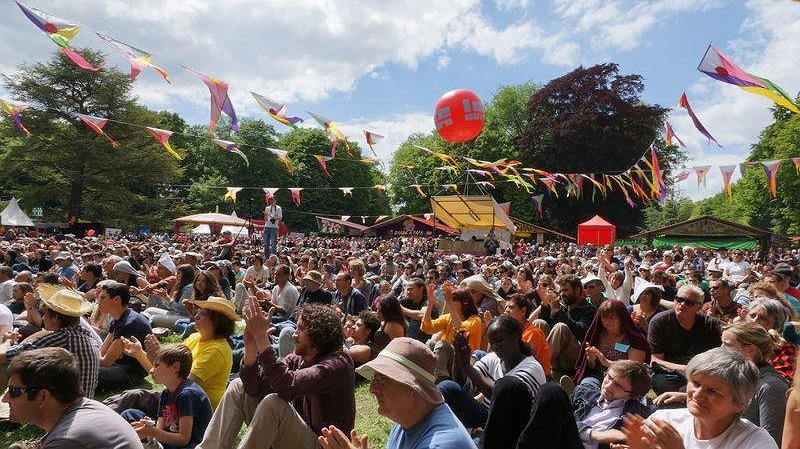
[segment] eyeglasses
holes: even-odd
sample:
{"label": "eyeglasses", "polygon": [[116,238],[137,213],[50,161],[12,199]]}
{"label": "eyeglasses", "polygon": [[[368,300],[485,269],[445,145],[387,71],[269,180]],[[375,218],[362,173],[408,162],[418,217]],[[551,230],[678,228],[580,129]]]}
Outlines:
{"label": "eyeglasses", "polygon": [[693,306],[700,306],[701,304],[700,302],[694,301],[688,298],[680,297],[676,296],[674,299],[675,302],[679,304],[685,304]]}
{"label": "eyeglasses", "polygon": [[7,390],[8,388],[8,395],[12,398],[17,398],[26,392],[36,392],[42,389],[41,388],[25,387],[20,387],[16,386],[8,385]]}

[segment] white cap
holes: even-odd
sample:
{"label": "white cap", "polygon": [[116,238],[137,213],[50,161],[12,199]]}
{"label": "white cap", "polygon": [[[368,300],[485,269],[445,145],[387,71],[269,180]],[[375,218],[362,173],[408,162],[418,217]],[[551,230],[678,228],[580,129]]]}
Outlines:
{"label": "white cap", "polygon": [[175,273],[176,271],[176,266],[174,262],[170,256],[168,252],[164,252],[158,261],[158,263],[168,269],[171,273]]}

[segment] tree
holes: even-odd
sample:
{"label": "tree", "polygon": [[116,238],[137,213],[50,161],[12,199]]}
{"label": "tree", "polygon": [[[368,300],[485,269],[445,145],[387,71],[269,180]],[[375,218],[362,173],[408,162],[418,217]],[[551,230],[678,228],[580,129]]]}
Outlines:
{"label": "tree", "polygon": [[[32,104],[36,108],[25,111],[24,120],[33,137],[23,138],[9,122],[0,131],[4,139],[0,160],[4,169],[0,177],[0,185],[29,205],[43,207],[47,220],[63,221],[70,217],[101,221],[114,226],[156,225],[165,223],[182,209],[170,190],[163,183],[177,178],[182,174],[179,166],[144,129],[119,122],[144,126],[163,127],[161,120],[168,118],[140,106],[132,95],[128,75],[115,70],[92,72],[77,69],[63,53],[59,52],[48,62],[22,66],[18,73],[6,78],[4,85],[16,99]],[[106,140],[96,135],[75,116],[76,112],[111,119],[103,129],[121,145],[119,149],[112,148]],[[103,65],[103,55],[99,52],[81,51],[82,55],[94,65]]]}
{"label": "tree", "polygon": [[[586,68],[581,67],[546,84],[532,96],[527,106],[528,120],[527,126],[516,140],[522,162],[526,165],[557,173],[618,173],[632,167],[656,138],[667,109],[657,105],[647,105],[639,98],[644,86],[641,75],[620,75],[617,64],[609,63]],[[584,195],[579,205],[575,199],[549,198],[546,204],[546,223],[558,229],[574,230],[579,222],[596,214],[601,214],[616,224],[621,235],[632,232],[642,221],[641,209],[629,207],[621,194],[615,189],[605,200],[589,203],[590,195]],[[661,167],[668,175],[670,167],[668,157],[663,162]],[[661,151],[676,152],[675,147]]]}

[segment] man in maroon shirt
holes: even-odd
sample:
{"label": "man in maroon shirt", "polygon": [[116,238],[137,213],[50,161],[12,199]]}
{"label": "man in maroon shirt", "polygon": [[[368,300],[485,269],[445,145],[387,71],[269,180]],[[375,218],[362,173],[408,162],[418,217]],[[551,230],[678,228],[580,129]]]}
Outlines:
{"label": "man in maroon shirt", "polygon": [[278,358],[268,339],[271,310],[268,315],[254,298],[249,298],[242,312],[246,323],[244,334],[244,353],[239,378],[230,383],[207,429],[203,440],[195,449],[231,449],[243,422],[248,422],[248,428],[237,448],[281,448],[313,447],[323,428],[333,425],[349,434],[355,423],[354,368],[352,360],[342,349],[344,338],[340,320],[331,307],[315,304],[302,306],[298,319],[298,326],[293,335],[296,350],[282,359]]}

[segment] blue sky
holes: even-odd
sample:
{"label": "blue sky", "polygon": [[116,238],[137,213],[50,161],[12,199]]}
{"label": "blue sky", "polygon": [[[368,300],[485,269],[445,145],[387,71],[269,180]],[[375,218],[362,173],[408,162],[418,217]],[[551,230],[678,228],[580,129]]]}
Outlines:
{"label": "blue sky", "polygon": [[[486,100],[499,86],[531,80],[542,84],[581,65],[616,61],[624,73],[640,73],[645,79],[644,101],[673,107],[684,89],[700,119],[725,148],[708,147],[682,110],[674,111],[669,120],[689,148],[690,166],[742,162],[761,129],[770,122],[769,101],[707,78],[695,69],[710,41],[745,69],[770,79],[794,94],[800,89],[800,70],[796,70],[796,55],[800,54],[800,4],[786,0],[725,1],[721,0],[449,0],[410,0],[399,2],[356,0],[286,2],[282,0],[234,0],[224,4],[202,0],[172,0],[157,3],[145,0],[30,0],[27,4],[85,26],[73,43],[109,52],[109,63],[127,71],[127,62],[92,33],[95,29],[153,53],[153,60],[172,74],[173,86],[165,85],[153,71],[145,71],[135,83],[135,92],[149,108],[175,110],[192,123],[208,122],[208,91],[202,83],[179,67],[185,65],[228,82],[238,115],[266,118],[247,92],[251,90],[289,103],[289,112],[306,118],[305,109],[335,119],[350,138],[363,143],[363,127],[388,137],[376,146],[382,159],[389,160],[393,151],[410,133],[432,129],[432,106],[441,94],[454,88],[469,88]],[[20,64],[46,60],[56,47],[29,22],[12,1],[0,2],[0,72],[11,73]],[[679,185],[695,200],[720,191],[721,178],[715,166],[708,175],[706,188],[697,188],[693,177]]]}

